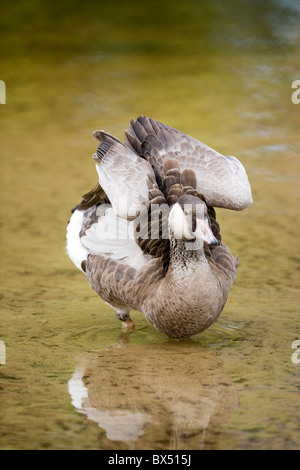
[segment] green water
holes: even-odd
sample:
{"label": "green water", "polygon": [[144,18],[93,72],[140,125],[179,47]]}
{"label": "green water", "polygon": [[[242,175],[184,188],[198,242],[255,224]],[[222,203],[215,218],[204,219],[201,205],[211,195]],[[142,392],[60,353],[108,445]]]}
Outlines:
{"label": "green water", "polygon": [[[6,83],[6,105],[0,105],[1,163],[1,302],[0,340],[5,343],[5,364],[0,364],[0,449],[297,449],[300,445],[300,365],[292,361],[292,343],[300,338],[299,309],[299,129],[300,105],[291,103],[292,82],[300,78],[299,4],[296,0],[240,1],[129,1],[97,2],[3,1],[0,20],[1,36],[0,79]],[[226,155],[236,155],[246,167],[253,190],[254,204],[242,213],[217,210],[224,240],[240,260],[239,272],[223,314],[211,328],[187,341],[170,341],[151,327],[139,312],[133,314],[137,329],[129,336],[123,335],[112,310],[93,293],[84,276],[72,264],[65,254],[65,232],[71,209],[80,201],[81,195],[94,187],[98,178],[90,157],[98,145],[91,135],[93,130],[102,128],[122,139],[131,118],[144,114],[188,133]]]}

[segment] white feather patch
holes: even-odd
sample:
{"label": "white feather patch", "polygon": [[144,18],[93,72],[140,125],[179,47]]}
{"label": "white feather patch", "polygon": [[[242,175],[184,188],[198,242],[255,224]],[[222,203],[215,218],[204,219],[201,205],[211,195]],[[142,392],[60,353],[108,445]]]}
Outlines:
{"label": "white feather patch", "polygon": [[81,267],[81,262],[87,259],[88,251],[82,244],[79,235],[83,222],[84,213],[80,211],[75,210],[70,219],[70,221],[67,227],[67,244],[66,246],[67,252],[70,258],[76,266],[79,269],[84,272]]}
{"label": "white feather patch", "polygon": [[92,225],[86,232],[85,236],[81,237],[81,242],[90,253],[104,255],[116,260],[122,260],[122,262],[136,269],[140,268],[147,264],[152,258],[150,255],[144,255],[142,251],[137,244],[134,237],[134,223],[120,218],[115,215],[114,210],[110,205],[103,214],[103,206],[99,206],[97,213],[99,217],[97,222]]}

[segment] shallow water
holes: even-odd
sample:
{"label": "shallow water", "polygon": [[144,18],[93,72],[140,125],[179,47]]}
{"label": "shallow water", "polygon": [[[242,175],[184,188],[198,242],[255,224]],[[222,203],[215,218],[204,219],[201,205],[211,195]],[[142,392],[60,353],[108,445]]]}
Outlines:
{"label": "shallow water", "polygon": [[[300,78],[299,2],[279,0],[243,2],[226,1],[144,2],[59,2],[24,0],[16,4],[7,1],[0,19],[2,53],[0,79],[6,82],[6,104],[1,106],[1,313],[0,342],[1,449],[297,449],[300,443],[300,366],[293,342],[300,339],[299,314],[299,239],[298,235],[299,173],[299,106],[291,103],[292,82]],[[190,134],[224,154],[237,156],[246,167],[253,190],[254,204],[242,213],[217,210],[224,240],[240,260],[239,273],[221,317],[209,330],[186,341],[170,341],[150,326],[139,312],[132,313],[137,327],[131,335],[123,335],[112,310],[99,299],[65,255],[65,229],[71,210],[96,183],[96,173],[90,157],[97,147],[91,131],[102,128],[122,139],[130,119],[145,114]]]}

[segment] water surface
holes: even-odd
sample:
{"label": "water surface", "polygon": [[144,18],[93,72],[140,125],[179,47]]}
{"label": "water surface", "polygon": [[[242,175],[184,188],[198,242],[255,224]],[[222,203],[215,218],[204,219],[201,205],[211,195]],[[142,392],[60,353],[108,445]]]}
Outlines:
{"label": "water surface", "polygon": [[[17,3],[5,2],[1,19],[1,48],[0,79],[6,81],[6,105],[1,105],[1,307],[0,340],[6,344],[5,364],[0,365],[1,426],[0,441],[1,449],[299,449],[300,365],[292,362],[292,342],[300,339],[299,316],[299,106],[291,103],[292,82],[300,78],[299,6],[297,1],[269,0],[265,2],[203,1],[168,2],[58,2],[26,0]],[[137,329],[129,336],[121,336],[120,325],[112,310],[100,300],[65,255],[65,229],[71,210],[96,183],[96,172],[90,157],[98,145],[91,135],[93,130],[102,128],[122,139],[131,117],[145,114],[190,134],[224,154],[237,156],[246,167],[253,190],[254,204],[242,213],[217,210],[224,240],[240,261],[238,276],[221,317],[209,330],[186,341],[170,341],[150,326],[139,312],[133,314]]]}

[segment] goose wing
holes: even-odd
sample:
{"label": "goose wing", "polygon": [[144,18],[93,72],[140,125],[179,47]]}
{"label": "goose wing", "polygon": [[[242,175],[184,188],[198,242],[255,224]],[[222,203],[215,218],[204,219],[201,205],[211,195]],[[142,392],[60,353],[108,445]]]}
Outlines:
{"label": "goose wing", "polygon": [[195,173],[198,192],[204,195],[208,205],[214,207],[221,207],[236,210],[241,210],[249,206],[252,202],[251,189],[245,169],[238,159],[232,156],[224,156],[204,144],[180,131],[145,116],[141,116],[136,120],[132,119],[129,129],[126,133],[126,143],[136,154],[144,157],[151,165],[158,182],[163,178],[165,162],[169,159],[177,159],[181,173],[186,169],[192,169]]}
{"label": "goose wing", "polygon": [[126,145],[111,135],[103,131],[95,131],[94,136],[101,142],[96,153],[92,156],[96,163],[96,168],[98,173],[100,185],[113,207],[115,214],[122,219],[133,220],[141,213],[143,209],[147,208],[149,203],[149,190],[157,187],[156,178],[153,170],[148,161],[142,158],[133,151],[131,147]]}

